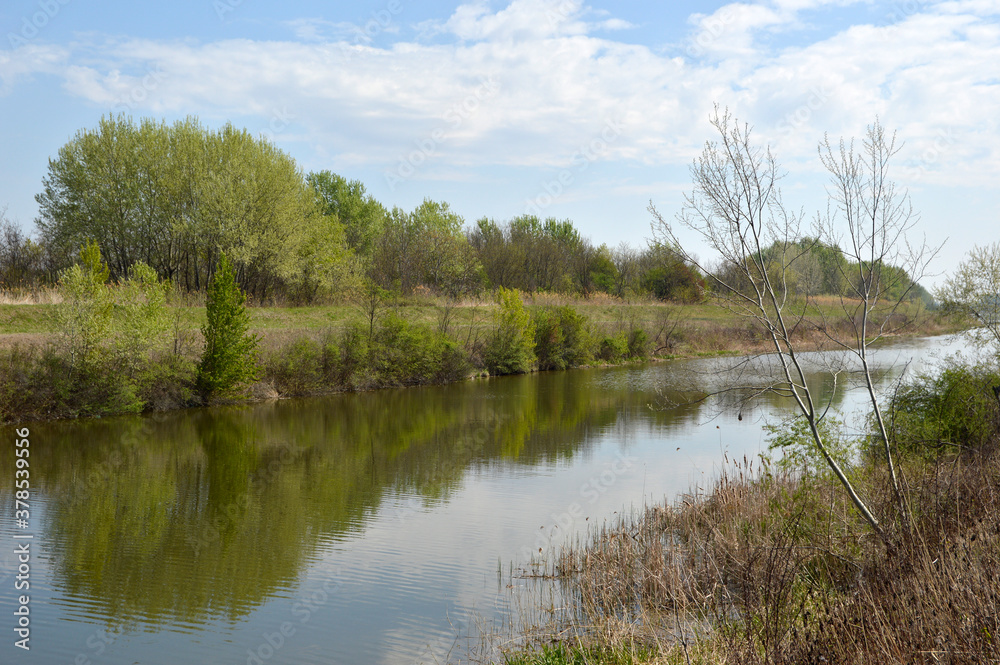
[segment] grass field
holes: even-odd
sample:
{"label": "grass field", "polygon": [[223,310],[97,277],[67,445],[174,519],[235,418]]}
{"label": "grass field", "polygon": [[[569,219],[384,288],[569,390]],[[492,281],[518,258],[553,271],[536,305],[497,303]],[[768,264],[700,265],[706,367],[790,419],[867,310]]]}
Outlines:
{"label": "grass field", "polygon": [[[587,299],[569,297],[559,294],[525,295],[525,302],[529,310],[568,305],[587,317],[595,334],[611,334],[636,327],[643,327],[655,342],[659,355],[702,355],[723,352],[740,353],[760,351],[766,348],[766,340],[754,332],[746,319],[711,302],[682,305],[647,299],[628,302],[603,294]],[[368,314],[360,304],[336,304],[311,306],[255,306],[250,308],[251,331],[260,335],[265,348],[275,348],[301,337],[313,337],[332,330],[339,330],[352,321],[365,321]],[[391,299],[382,306],[382,312],[392,309],[411,322],[441,329],[457,340],[474,339],[489,327],[493,301],[486,299],[466,299],[456,303],[430,295]],[[56,313],[58,297],[50,293],[31,302],[0,294],[0,348],[22,345],[43,345],[58,333]],[[200,329],[205,320],[205,306],[195,298],[175,298],[170,306],[172,335],[200,341]],[[899,315],[900,333],[936,335],[961,326],[931,315],[918,306],[913,306]],[[839,300],[827,297],[816,299],[811,305],[812,319],[845,320]],[[813,340],[802,338],[810,347],[822,346],[821,335]],[[802,326],[804,336],[809,326]]]}

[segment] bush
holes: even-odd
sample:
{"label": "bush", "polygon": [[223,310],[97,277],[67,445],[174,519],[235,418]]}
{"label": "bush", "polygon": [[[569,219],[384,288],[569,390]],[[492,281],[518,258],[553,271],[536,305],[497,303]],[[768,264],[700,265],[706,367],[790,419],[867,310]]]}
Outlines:
{"label": "bush", "polygon": [[558,370],[586,364],[592,357],[588,319],[569,306],[563,306],[552,310],[542,310],[537,312],[533,319],[535,330],[535,353],[540,370]]}
{"label": "bush", "polygon": [[602,360],[609,363],[619,363],[627,357],[629,352],[629,348],[628,341],[624,332],[620,332],[612,336],[605,336],[601,341],[599,346],[598,357]]}
{"label": "bush", "polygon": [[336,367],[336,383],[346,389],[353,389],[365,387],[365,381],[369,379],[367,375],[367,365],[369,352],[368,347],[369,331],[358,323],[347,325],[342,334],[340,347],[339,362]]}
{"label": "bush", "polygon": [[946,451],[961,448],[981,449],[996,444],[1000,436],[1000,404],[995,389],[1000,386],[1000,373],[995,366],[985,365],[967,366],[951,360],[939,374],[919,376],[915,381],[899,388],[889,407],[887,421],[890,437],[902,454],[931,459]]}
{"label": "bush", "polygon": [[374,379],[378,385],[414,385],[452,381],[464,376],[469,368],[466,355],[463,350],[441,333],[424,326],[417,326],[394,314],[389,314],[375,333],[373,343],[369,351]]}
{"label": "bush", "polygon": [[323,349],[319,343],[311,339],[303,338],[295,341],[270,358],[266,364],[265,375],[280,394],[290,396],[305,395],[319,391],[327,382],[327,377],[324,371]]}
{"label": "bush", "polygon": [[645,330],[639,327],[635,327],[629,333],[627,342],[628,354],[629,358],[645,359],[649,357],[651,344],[648,335]]}
{"label": "bush", "polygon": [[534,326],[516,290],[509,290],[501,287],[497,293],[497,307],[493,314],[493,328],[483,351],[484,364],[491,374],[509,374],[524,373],[530,371],[535,361],[535,333]]}

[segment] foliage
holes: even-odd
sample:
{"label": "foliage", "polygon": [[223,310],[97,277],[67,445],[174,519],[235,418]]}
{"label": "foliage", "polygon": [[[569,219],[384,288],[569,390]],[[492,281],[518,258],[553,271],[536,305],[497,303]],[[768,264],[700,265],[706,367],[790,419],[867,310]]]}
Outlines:
{"label": "foliage", "polygon": [[65,299],[57,311],[58,328],[61,332],[64,344],[68,351],[70,367],[94,364],[102,342],[110,337],[114,305],[111,292],[105,284],[109,276],[108,266],[103,262],[97,243],[91,241],[80,247],[79,262],[61,273],[59,285]]}
{"label": "foliage", "polygon": [[887,420],[891,439],[901,454],[927,459],[933,459],[958,450],[983,450],[1000,443],[1000,372],[994,364],[967,365],[951,358],[940,371],[933,374],[925,374],[902,386],[896,391],[889,406]]}
{"label": "foliage", "polygon": [[517,290],[501,288],[497,290],[497,306],[493,313],[493,323],[492,330],[483,352],[484,364],[491,374],[516,374],[530,371],[535,361],[535,329]]}
{"label": "foliage", "polygon": [[570,646],[560,643],[553,645],[543,645],[540,650],[519,652],[505,657],[505,665],[587,665],[593,663],[600,663],[604,665],[636,665],[649,662],[655,651],[648,647],[634,649],[624,645],[604,647],[598,646]]}
{"label": "foliage", "polygon": [[17,226],[6,217],[5,210],[0,210],[0,290],[28,288],[38,286],[46,281],[47,265],[45,247],[30,238]]}
{"label": "foliage", "polygon": [[459,346],[444,335],[426,326],[417,326],[392,313],[380,327],[369,352],[372,373],[375,383],[380,386],[444,383],[464,378],[468,374],[469,366],[465,353]]}
{"label": "foliage", "polygon": [[[788,421],[776,424],[765,424],[763,428],[767,434],[769,450],[781,450],[781,456],[776,463],[778,468],[792,472],[798,471],[813,476],[831,473],[825,458],[818,451],[807,421],[798,418]],[[843,466],[848,467],[857,462],[858,454],[857,442],[846,436],[843,429],[843,422],[835,417],[828,416],[817,422],[816,426],[829,454],[840,462]]]}
{"label": "foliage", "polygon": [[648,333],[642,327],[633,327],[628,335],[627,342],[627,353],[630,358],[641,359],[646,359],[650,356],[651,344]]}
{"label": "foliage", "polygon": [[598,353],[598,357],[603,361],[609,363],[618,363],[629,357],[629,347],[628,338],[623,330],[613,335],[609,335],[602,338],[599,344]]}
{"label": "foliage", "polygon": [[119,285],[114,296],[113,322],[118,331],[114,345],[114,352],[120,367],[130,377],[135,377],[170,324],[166,307],[168,284],[159,281],[154,270],[140,261],[130,267],[128,279]]}
{"label": "foliage", "polygon": [[592,342],[587,317],[568,306],[563,306],[554,309],[538,310],[533,317],[535,332],[535,352],[539,370],[560,370],[585,364],[590,361],[592,354]]}
{"label": "foliage", "polygon": [[341,223],[322,214],[313,189],[309,187],[294,161],[267,141],[228,124],[213,132],[191,117],[171,125],[146,118],[138,123],[123,115],[103,117],[95,129],[81,130],[50,161],[42,192],[36,196],[40,209],[38,225],[43,243],[54,253],[93,238],[104,249],[112,278],[124,279],[130,266],[142,259],[162,278],[172,280],[190,291],[204,288],[222,251],[232,260],[240,284],[257,298],[267,297],[280,288],[315,290],[317,285],[333,288],[341,273],[330,266],[348,260],[342,232],[331,230]]}
{"label": "foliage", "polygon": [[320,198],[323,210],[327,216],[338,220],[344,229],[347,245],[361,257],[370,257],[373,252],[376,239],[383,231],[384,222],[387,212],[383,205],[366,193],[365,186],[358,180],[349,181],[341,176],[325,170],[308,174],[306,180]]}
{"label": "foliage", "polygon": [[502,224],[483,217],[468,233],[470,245],[475,249],[489,283],[494,287],[515,288],[528,292],[561,290],[567,285],[576,285],[585,295],[592,288],[594,279],[605,279],[600,275],[609,268],[600,253],[583,240],[571,221],[548,218],[543,221],[532,215],[522,215]]}
{"label": "foliage", "polygon": [[247,384],[256,380],[259,372],[256,355],[259,338],[248,333],[249,317],[246,307],[246,297],[236,283],[235,272],[226,255],[222,253],[217,271],[209,283],[206,308],[207,320],[202,330],[205,341],[205,348],[197,369],[197,387],[205,400],[218,396],[226,397],[239,395]]}
{"label": "foliage", "polygon": [[684,261],[681,254],[666,245],[654,242],[650,251],[644,259],[646,267],[642,275],[641,283],[643,288],[659,299],[687,303],[696,303],[702,301],[706,285],[697,268]]}
{"label": "foliage", "polygon": [[451,210],[447,203],[435,202],[427,199],[410,214],[397,207],[390,212],[385,221],[383,233],[377,238],[373,257],[372,274],[384,288],[396,288],[404,294],[411,294],[417,286],[424,285],[437,292],[454,297],[474,290],[478,281],[478,263],[462,230],[463,219]]}

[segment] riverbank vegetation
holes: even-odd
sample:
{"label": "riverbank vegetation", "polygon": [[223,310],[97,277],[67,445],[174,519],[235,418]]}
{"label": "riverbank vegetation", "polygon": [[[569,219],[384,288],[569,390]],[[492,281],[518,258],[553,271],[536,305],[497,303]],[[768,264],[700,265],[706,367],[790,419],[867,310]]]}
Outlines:
{"label": "riverbank vegetation", "polygon": [[[265,140],[229,125],[213,131],[193,118],[171,124],[120,116],[103,118],[96,128],[79,131],[52,160],[38,196],[40,214],[32,237],[8,220],[0,220],[0,420],[69,417],[174,408],[225,398],[257,398],[444,382],[487,373],[494,375],[679,355],[758,352],[767,347],[768,338],[729,313],[713,311],[709,305],[727,279],[726,266],[700,266],[673,239],[657,236],[641,248],[596,246],[569,221],[524,215],[508,220],[481,219],[469,224],[444,202],[426,200],[410,212],[385,207],[367,193],[363,184],[327,171],[301,173],[293,159]],[[779,238],[759,251],[761,269],[782,276],[777,292],[804,316],[790,333],[808,347],[821,348],[827,332],[845,323],[841,305],[858,290],[865,261],[815,237]],[[223,257],[232,265],[233,279],[249,305],[245,328],[258,342],[234,390],[211,389],[204,358],[217,353],[206,335],[206,295]],[[900,305],[888,322],[887,333],[931,333],[944,324],[925,315],[934,302],[903,266],[885,265],[880,268]],[[81,292],[81,274],[91,281]]]}
{"label": "riverbank vegetation", "polygon": [[[855,381],[867,393],[869,414],[861,435],[849,431],[808,383],[803,343],[790,332],[810,318],[807,304],[787,297],[788,266],[809,253],[797,246],[802,215],[784,207],[778,185],[782,173],[770,149],[754,144],[751,128],[717,109],[711,123],[719,133],[690,168],[695,186],[674,225],[652,209],[655,233],[714,283],[721,304],[744,317],[772,346],[764,358],[747,358],[724,370],[728,386],[720,392],[742,410],[764,395],[779,395],[795,405],[796,417],[765,428],[783,455],[743,461],[722,474],[715,486],[600,529],[583,545],[569,546],[542,576],[561,580],[565,599],[543,626],[541,650],[532,650],[533,631],[527,631],[528,648],[507,658],[508,663],[664,662],[759,663],[999,662],[1000,536],[1000,348],[972,366],[953,359],[934,373],[896,384],[888,393],[878,387],[869,358],[871,345],[892,329],[914,279],[922,275],[938,249],[908,238],[917,220],[905,190],[897,189],[886,174],[899,145],[876,119],[857,151],[853,142],[820,143],[819,156],[830,174],[828,211],[813,224],[822,245],[843,238],[847,264],[853,265],[839,297],[841,325],[815,326],[838,353],[824,357],[833,380]],[[996,252],[976,252],[941,292],[947,305],[983,326],[979,347],[996,340]],[[713,272],[678,244],[677,226],[697,232],[722,259]],[[766,257],[773,246],[790,254],[773,264]],[[559,647],[545,646],[557,634]]]}
{"label": "riverbank vegetation", "polygon": [[[595,530],[587,542],[564,549],[547,572],[561,581],[565,603],[526,635],[527,646],[501,661],[511,664],[616,663],[855,663],[910,662],[986,663],[1000,660],[1000,455],[1000,406],[993,391],[1000,378],[995,362],[970,366],[952,361],[939,373],[920,377],[900,388],[887,410],[910,519],[896,519],[898,502],[886,465],[881,463],[877,431],[858,439],[850,475],[885,528],[883,538],[868,530],[837,480],[814,451],[812,465],[745,459],[728,467],[715,484]],[[808,437],[795,443],[808,452]]]}

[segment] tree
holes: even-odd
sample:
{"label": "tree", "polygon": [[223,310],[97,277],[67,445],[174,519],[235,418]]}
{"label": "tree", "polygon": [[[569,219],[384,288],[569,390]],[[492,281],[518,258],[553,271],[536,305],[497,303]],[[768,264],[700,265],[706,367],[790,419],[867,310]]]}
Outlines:
{"label": "tree", "polygon": [[612,253],[611,257],[615,270],[612,288],[613,294],[620,298],[625,298],[628,289],[632,288],[638,271],[639,257],[637,252],[627,243],[622,241]]}
{"label": "tree", "polygon": [[7,218],[5,209],[0,209],[0,288],[24,288],[38,285],[44,280],[43,248],[26,235],[19,227]]}
{"label": "tree", "polygon": [[197,369],[197,386],[204,399],[220,396],[237,395],[249,383],[256,380],[259,374],[256,352],[259,341],[258,336],[249,334],[249,314],[246,307],[246,297],[236,283],[235,272],[226,255],[221,254],[219,265],[209,284],[206,307],[207,320],[202,330],[205,340],[205,349]]}
{"label": "tree", "polygon": [[307,181],[321,199],[324,214],[338,218],[344,228],[347,245],[359,255],[365,257],[370,257],[374,249],[376,239],[381,232],[387,212],[383,205],[371,196],[366,194],[365,186],[358,180],[349,180],[339,175],[325,170],[308,174]]}
{"label": "tree", "polygon": [[843,246],[851,274],[845,275],[848,291],[840,299],[841,309],[850,326],[846,340],[830,333],[831,326],[823,326],[829,337],[842,348],[854,354],[860,362],[860,373],[867,390],[894,491],[905,516],[905,500],[894,463],[890,439],[874,384],[868,353],[869,347],[898,326],[896,314],[916,290],[917,283],[940,248],[911,241],[909,233],[919,220],[905,191],[898,191],[889,176],[889,164],[902,146],[897,146],[895,133],[889,136],[877,118],[868,130],[860,152],[855,152],[853,141],[848,145],[842,138],[836,151],[826,136],[818,149],[821,160],[831,175],[827,215],[817,223],[818,231],[830,246]]}
{"label": "tree", "polygon": [[975,246],[938,291],[937,297],[945,308],[969,317],[981,327],[976,339],[982,345],[991,340],[1000,356],[1000,241],[987,246]]}
{"label": "tree", "polygon": [[[125,279],[131,266],[140,260],[153,268],[160,277],[197,291],[206,286],[222,251],[227,254],[244,289],[261,299],[279,290],[303,288],[307,292],[317,290],[318,264],[343,262],[348,256],[338,221],[323,214],[315,191],[309,186],[294,160],[264,139],[228,124],[211,131],[191,117],[171,125],[146,118],[137,123],[130,116],[103,116],[95,129],[81,130],[51,158],[38,200],[40,213],[37,223],[43,243],[54,253],[66,252],[92,239],[102,248],[113,279]],[[325,271],[322,276],[326,280],[338,272]]]}
{"label": "tree", "polygon": [[[799,246],[803,213],[789,210],[782,201],[779,183],[783,175],[771,150],[754,145],[750,126],[717,109],[710,122],[718,133],[718,142],[709,142],[691,168],[694,187],[676,221],[697,234],[722,258],[722,270],[706,271],[695,256],[683,249],[674,228],[651,206],[654,236],[678,250],[685,261],[710,276],[716,297],[725,306],[746,316],[765,336],[772,350],[765,357],[778,371],[777,381],[734,381],[753,396],[769,392],[791,397],[804,421],[814,445],[863,518],[881,536],[883,528],[828,447],[822,424],[830,405],[819,404],[807,384],[802,352],[792,330],[808,316],[809,299],[791,298],[786,284],[799,258],[805,255]],[[895,190],[887,176],[889,162],[897,148],[877,121],[868,130],[861,155],[841,142],[838,157],[826,140],[820,148],[823,163],[831,173],[830,204],[827,216],[818,220],[814,232],[829,246],[836,246],[842,223],[851,248],[850,257],[859,263],[854,299],[846,297],[841,301],[850,332],[845,340],[838,337],[836,326],[821,326],[835,343],[854,352],[876,413],[880,413],[867,353],[869,344],[886,331],[902,300],[888,298],[892,284],[885,283],[883,267],[904,259],[911,275],[920,275],[935,250],[907,243],[907,234],[915,220],[906,195]],[[897,495],[902,500],[888,439],[882,427],[883,449]],[[737,369],[748,369],[751,358]]]}
{"label": "tree", "polygon": [[82,246],[79,252],[79,262],[66,270],[60,276],[59,285],[63,295],[63,301],[57,310],[57,321],[68,351],[70,367],[75,370],[93,364],[102,342],[110,337],[114,306],[110,291],[105,287],[111,271],[102,259],[100,249],[96,242],[91,241]]}

